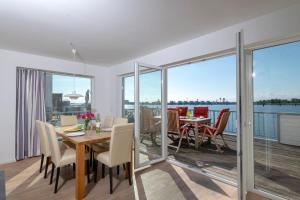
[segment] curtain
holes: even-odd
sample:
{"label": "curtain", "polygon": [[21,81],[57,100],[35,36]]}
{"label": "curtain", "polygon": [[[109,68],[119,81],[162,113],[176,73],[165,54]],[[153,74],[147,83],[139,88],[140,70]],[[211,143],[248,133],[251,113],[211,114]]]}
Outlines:
{"label": "curtain", "polygon": [[15,146],[16,152],[16,160],[20,160],[29,157],[36,156],[40,154],[40,144],[37,131],[35,125],[36,120],[46,121],[45,100],[45,87],[46,73],[42,71],[31,69],[21,68],[17,68],[16,93],[16,142]]}

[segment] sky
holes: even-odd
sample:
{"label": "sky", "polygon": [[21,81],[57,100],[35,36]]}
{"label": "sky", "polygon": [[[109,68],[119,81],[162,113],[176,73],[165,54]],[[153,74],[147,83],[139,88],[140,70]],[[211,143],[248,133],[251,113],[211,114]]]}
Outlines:
{"label": "sky", "polygon": [[254,96],[254,100],[270,99],[275,98],[283,99],[300,98],[300,41],[282,45],[256,50],[253,53],[253,69],[255,76],[253,80]]}
{"label": "sky", "polygon": [[[192,100],[207,101],[215,101],[220,98],[224,98],[229,101],[236,101],[236,59],[234,54],[229,56],[221,57],[180,66],[168,69],[168,101],[188,101]],[[300,41],[292,43],[260,49],[253,51],[253,95],[255,101],[259,100],[277,98],[287,99],[296,98],[300,98]],[[155,101],[160,98],[161,94],[160,83],[160,72],[151,72],[140,77],[141,84],[140,89],[141,99],[148,101]],[[125,99],[134,102],[134,76],[125,78]]]}
{"label": "sky", "polygon": [[[168,101],[176,101],[183,100],[181,101],[200,100],[209,100],[214,101],[220,98],[225,98],[230,101],[235,101],[236,92],[235,83],[236,79],[235,68],[235,56],[232,55],[202,62],[195,63],[172,68],[168,69]],[[155,101],[161,97],[160,80],[161,76],[160,72],[151,72],[140,76],[140,87],[141,101],[146,99],[148,101]],[[134,100],[134,77],[129,77],[125,79],[125,99],[132,101]]]}
{"label": "sky", "polygon": [[[76,100],[71,100],[71,104],[72,103],[83,103],[85,102],[85,95],[88,88],[91,92],[91,79],[82,77],[75,77],[75,84],[74,82],[74,78],[73,76],[57,75],[53,75],[53,83],[52,81],[53,87],[53,93],[63,93],[63,95],[70,94],[74,90],[74,86],[75,86],[76,92],[84,96],[84,97],[81,97]],[[70,100],[68,97],[63,97],[63,100]]]}

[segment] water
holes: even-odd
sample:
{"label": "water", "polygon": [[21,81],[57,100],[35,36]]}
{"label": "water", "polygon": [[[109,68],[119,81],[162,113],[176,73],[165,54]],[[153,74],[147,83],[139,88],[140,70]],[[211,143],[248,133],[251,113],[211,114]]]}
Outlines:
{"label": "water", "polygon": [[[254,105],[254,133],[255,137],[276,140],[278,140],[279,134],[278,125],[279,115],[286,113],[300,113],[300,106],[298,105]],[[236,135],[235,120],[236,122],[236,105],[234,104],[223,105],[219,104],[213,105],[196,105],[199,106],[209,106],[209,115],[213,123],[216,121],[219,111],[224,108],[229,108],[231,112],[225,131],[230,134]],[[194,105],[168,105],[169,108],[180,106],[185,106],[189,108],[189,110],[193,110]],[[125,105],[125,109],[133,110],[135,105]],[[155,105],[149,105],[149,107],[155,108],[159,108],[161,106]]]}

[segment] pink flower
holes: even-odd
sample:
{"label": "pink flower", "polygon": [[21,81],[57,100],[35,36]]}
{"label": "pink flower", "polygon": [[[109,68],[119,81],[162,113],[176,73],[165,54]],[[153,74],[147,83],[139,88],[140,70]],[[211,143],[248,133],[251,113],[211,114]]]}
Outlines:
{"label": "pink flower", "polygon": [[93,119],[95,116],[93,113],[89,112],[85,113],[82,113],[81,116],[82,119]]}

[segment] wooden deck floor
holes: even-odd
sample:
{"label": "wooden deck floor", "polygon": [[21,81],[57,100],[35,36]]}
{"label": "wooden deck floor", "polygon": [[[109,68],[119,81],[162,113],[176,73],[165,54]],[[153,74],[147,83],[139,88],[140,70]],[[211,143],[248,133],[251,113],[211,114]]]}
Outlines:
{"label": "wooden deck floor", "polygon": [[[255,170],[255,186],[260,189],[270,191],[292,199],[300,199],[300,147],[281,144],[277,142],[268,142],[268,151],[266,151],[266,141],[256,139],[254,148]],[[175,149],[169,148],[169,157],[177,160],[183,162],[196,166],[201,170],[219,175],[225,176],[232,181],[236,181],[237,175],[236,139],[235,136],[226,135],[225,137],[229,147],[225,149],[223,154],[217,153],[214,144],[201,146],[199,150],[195,150],[193,144],[189,147],[184,143],[177,154],[174,150]],[[155,146],[149,141],[145,141],[144,144],[143,149],[154,156],[143,156],[149,159],[153,159],[160,154],[160,146]],[[223,143],[219,141],[221,145]]]}
{"label": "wooden deck floor", "polygon": [[[191,200],[202,199],[210,200],[217,199],[228,200],[237,198],[237,189],[235,187],[196,173],[171,164],[166,162],[161,162],[153,167],[137,172],[133,178],[133,187],[128,185],[128,181],[124,177],[122,170],[119,177],[114,176],[114,192],[111,196],[109,193],[109,186],[108,175],[104,179],[100,178],[97,184],[91,183],[87,185],[87,194],[85,199],[132,200],[136,198],[142,200],[157,200],[174,199],[183,200],[187,199]],[[39,172],[40,157],[36,157],[9,164],[0,165],[0,170],[5,170],[6,184],[6,194],[7,200],[27,200],[31,199],[44,200],[75,199],[74,195],[75,183],[74,174],[71,167],[63,168],[59,185],[59,190],[57,194],[52,193],[54,185],[49,185],[49,176],[46,180]]]}

